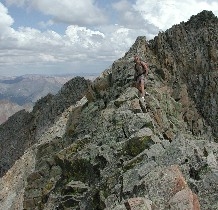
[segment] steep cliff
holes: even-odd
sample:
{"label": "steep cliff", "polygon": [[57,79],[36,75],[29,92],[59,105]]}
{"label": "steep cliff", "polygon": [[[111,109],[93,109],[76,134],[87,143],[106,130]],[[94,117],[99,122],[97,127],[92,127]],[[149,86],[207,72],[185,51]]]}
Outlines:
{"label": "steep cliff", "polygon": [[[111,68],[106,70],[95,80],[91,83],[81,78],[73,79],[55,96],[49,95],[37,103],[31,113],[18,113],[12,119],[16,119],[19,123],[17,128],[9,135],[7,131],[13,123],[9,121],[0,127],[2,148],[1,166],[4,170],[0,182],[0,209],[44,209],[48,210],[55,209],[117,210],[134,209],[180,209],[195,210],[199,209],[212,210],[218,209],[218,172],[217,113],[218,95],[217,82],[218,48],[217,44],[218,20],[211,12],[204,11],[193,17],[187,22],[176,25],[149,41],[144,37],[139,37],[124,57],[114,62]],[[150,64],[149,76],[146,85],[146,89],[150,94],[144,102],[139,99],[137,90],[133,85],[134,65],[131,58],[137,53]],[[30,146],[21,146],[19,155],[13,157],[14,149],[5,159],[7,152],[14,146],[18,147],[20,139]],[[30,132],[34,127],[34,131],[29,138],[21,133]],[[10,146],[5,147],[6,138]],[[17,145],[13,143],[16,135]],[[5,175],[4,173],[11,166]]]}

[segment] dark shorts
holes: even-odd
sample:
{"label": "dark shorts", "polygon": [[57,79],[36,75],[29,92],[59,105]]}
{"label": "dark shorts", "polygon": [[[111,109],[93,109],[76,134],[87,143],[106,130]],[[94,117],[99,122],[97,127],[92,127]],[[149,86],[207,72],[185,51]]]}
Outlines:
{"label": "dark shorts", "polygon": [[137,77],[136,82],[138,84],[140,84],[144,82],[145,80],[145,76],[143,75],[139,75],[141,76]]}

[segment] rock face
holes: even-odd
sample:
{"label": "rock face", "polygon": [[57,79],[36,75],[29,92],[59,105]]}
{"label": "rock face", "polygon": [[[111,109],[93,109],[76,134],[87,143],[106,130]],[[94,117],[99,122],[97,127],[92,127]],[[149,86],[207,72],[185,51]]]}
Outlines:
{"label": "rock face", "polygon": [[[177,25],[168,30],[164,33],[158,35],[151,43],[151,48],[155,53],[157,59],[161,61],[160,66],[163,72],[163,76],[172,89],[172,96],[177,101],[185,100],[184,96],[187,92],[194,102],[199,114],[203,116],[208,123],[212,126],[213,132],[217,137],[218,133],[218,111],[217,79],[218,77],[218,50],[218,39],[217,35],[218,31],[217,22],[217,17],[214,16],[212,12],[203,11],[196,16],[192,16],[188,22]],[[185,112],[184,118],[185,118],[189,121],[193,121],[193,133],[196,132],[195,128],[198,123],[197,121],[198,116],[191,114],[188,110],[184,110]]]}
{"label": "rock face", "polygon": [[[0,182],[0,209],[24,209],[28,210],[39,209],[49,210],[53,209],[120,210],[132,209],[141,210],[168,210],[172,209],[199,210],[218,210],[218,181],[217,104],[217,82],[218,48],[217,44],[218,20],[211,12],[204,11],[195,16],[191,17],[189,21],[175,26],[148,42],[145,37],[139,37],[124,57],[114,62],[111,68],[104,71],[98,78],[91,82],[78,78],[68,82],[56,96],[50,95],[37,102],[31,113],[22,112],[18,113],[6,123],[0,127],[0,141],[3,154],[0,158],[3,170]],[[150,94],[144,102],[139,99],[137,90],[133,85],[134,66],[132,59],[136,53],[141,55],[143,59],[148,61],[150,65],[149,75],[146,84],[146,89]],[[7,153],[12,147],[16,135],[20,151],[19,155],[13,157],[14,150],[7,157]],[[8,130],[13,123],[13,119],[19,122],[19,126],[9,134]],[[10,146],[5,147],[3,143],[7,141]],[[32,131],[31,138],[25,134]],[[26,143],[19,144],[21,140]]]}
{"label": "rock face", "polygon": [[[77,101],[81,99],[84,95],[88,87],[89,81],[86,81],[84,78],[76,77],[64,85],[59,92],[59,93],[54,96],[50,94],[40,100],[36,102],[32,112],[28,112],[24,110],[19,111],[16,114],[9,118],[9,120],[0,126],[0,176],[2,176],[14,163],[24,152],[28,148],[39,140],[40,136],[54,124],[57,119],[64,110],[68,108]],[[62,128],[56,128],[60,130]]]}

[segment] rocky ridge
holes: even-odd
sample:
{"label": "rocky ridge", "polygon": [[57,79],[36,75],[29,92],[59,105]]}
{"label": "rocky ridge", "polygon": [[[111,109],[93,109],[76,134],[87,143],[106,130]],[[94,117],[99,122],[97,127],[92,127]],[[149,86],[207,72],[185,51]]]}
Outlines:
{"label": "rocky ridge", "polygon": [[91,81],[87,81],[83,78],[75,77],[72,82],[67,82],[61,89],[58,94],[54,95],[50,94],[38,101],[36,103],[33,109],[30,113],[24,110],[21,110],[11,117],[4,124],[0,125],[0,176],[2,176],[14,163],[24,152],[28,148],[35,143],[37,143],[43,134],[53,126],[60,116],[64,111],[83,97],[88,86]]}
{"label": "rocky ridge", "polygon": [[[145,37],[139,37],[124,57],[114,62],[111,68],[105,71],[91,83],[81,78],[72,79],[56,96],[49,95],[37,103],[31,113],[17,113],[8,124],[0,127],[1,137],[0,142],[11,141],[17,133],[17,141],[21,140],[31,145],[25,146],[26,151],[22,157],[18,159],[24,152],[24,145],[17,146],[21,151],[5,169],[0,182],[0,209],[81,209],[94,210],[157,209],[218,210],[218,177],[217,108],[217,82],[218,48],[217,44],[218,20],[211,12],[204,11],[195,16],[192,16],[188,22],[179,24],[160,34],[151,41],[147,41]],[[134,72],[132,58],[136,53],[149,62],[150,70],[147,85],[147,90],[150,94],[143,103],[138,97],[138,91],[132,84]],[[14,136],[8,136],[7,130],[13,124],[14,120],[19,121],[18,127],[14,131]],[[34,124],[34,131],[31,138],[21,134],[32,129]],[[6,150],[0,160],[7,164],[10,157],[5,158]],[[17,160],[11,169],[6,174],[4,173]],[[19,131],[22,127],[23,133]]]}

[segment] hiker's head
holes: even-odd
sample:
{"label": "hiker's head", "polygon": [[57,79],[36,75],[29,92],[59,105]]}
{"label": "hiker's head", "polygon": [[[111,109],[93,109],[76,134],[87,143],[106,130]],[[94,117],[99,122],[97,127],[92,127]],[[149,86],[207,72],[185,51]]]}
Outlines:
{"label": "hiker's head", "polygon": [[134,61],[135,63],[139,61],[140,61],[140,57],[136,55],[134,57]]}

